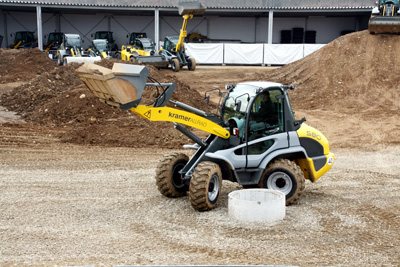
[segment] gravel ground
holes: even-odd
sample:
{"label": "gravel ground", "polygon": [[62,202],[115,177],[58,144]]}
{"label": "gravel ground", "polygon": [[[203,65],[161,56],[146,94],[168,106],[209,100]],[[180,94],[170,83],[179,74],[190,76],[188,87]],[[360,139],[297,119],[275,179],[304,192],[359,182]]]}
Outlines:
{"label": "gravel ground", "polygon": [[0,266],[71,266],[162,265],[236,265],[361,266],[400,266],[400,240],[400,165],[398,159],[400,147],[392,147],[376,152],[342,149],[335,151],[337,160],[332,170],[314,184],[307,182],[305,193],[296,204],[286,208],[286,218],[277,224],[246,224],[231,220],[228,214],[228,193],[241,188],[236,184],[224,181],[222,194],[217,209],[201,213],[192,209],[187,197],[176,199],[165,198],[157,191],[154,180],[155,168],[161,156],[171,151],[158,149],[113,148],[73,146],[59,143],[47,136],[46,143],[18,145],[0,143]]}

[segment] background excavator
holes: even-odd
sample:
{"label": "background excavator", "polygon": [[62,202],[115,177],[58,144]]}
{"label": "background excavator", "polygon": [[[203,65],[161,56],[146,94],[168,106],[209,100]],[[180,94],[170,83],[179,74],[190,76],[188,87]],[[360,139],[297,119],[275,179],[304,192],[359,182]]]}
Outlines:
{"label": "background excavator", "polygon": [[[223,99],[215,114],[208,113],[180,102],[170,100],[177,84],[171,83],[160,83],[149,76],[149,69],[144,66],[118,63],[114,63],[112,70],[93,64],[84,64],[76,70],[77,74],[95,96],[108,105],[130,111],[147,120],[172,122],[175,128],[192,140],[194,144],[183,146],[196,151],[190,158],[184,153],[176,152],[166,155],[157,166],[155,179],[158,189],[163,196],[174,198],[189,195],[190,203],[195,210],[206,211],[214,208],[221,193],[222,180],[236,182],[246,188],[257,187],[278,190],[286,195],[286,204],[288,205],[296,201],[305,190],[305,179],[315,182],[331,168],[334,162],[334,154],[330,152],[328,141],[322,133],[304,123],[305,119],[295,120],[288,94],[294,87],[271,82],[246,82],[226,87],[226,91],[212,89],[205,94],[208,100],[210,91],[219,92],[219,97]],[[155,91],[155,99],[150,103],[141,103],[145,88]],[[210,135],[203,139],[194,134],[192,127],[206,132]]]}
{"label": "background excavator", "polygon": [[370,34],[400,34],[400,0],[378,0],[375,2],[375,6],[372,11],[371,17],[369,21],[368,27]]}
{"label": "background excavator", "polygon": [[164,39],[164,46],[160,49],[159,54],[163,56],[169,63],[173,71],[179,71],[183,66],[187,66],[189,70],[195,71],[196,66],[196,62],[194,58],[187,56],[184,45],[184,41],[187,36],[187,31],[186,31],[188,20],[192,19],[194,15],[201,15],[205,13],[206,8],[199,2],[179,2],[179,13],[183,18],[183,24],[179,36],[166,36]]}

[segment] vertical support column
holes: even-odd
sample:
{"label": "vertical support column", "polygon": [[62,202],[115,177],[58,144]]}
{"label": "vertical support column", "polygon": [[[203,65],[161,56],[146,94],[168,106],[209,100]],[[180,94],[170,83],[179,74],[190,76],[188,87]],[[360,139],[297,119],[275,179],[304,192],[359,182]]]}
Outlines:
{"label": "vertical support column", "polygon": [[5,45],[5,47],[8,47],[9,46],[8,39],[8,35],[7,20],[7,12],[2,11],[4,16],[4,37],[3,42]]}
{"label": "vertical support column", "polygon": [[273,10],[269,10],[268,23],[268,44],[272,44],[273,34],[273,12],[274,14]]}
{"label": "vertical support column", "polygon": [[160,36],[159,31],[159,8],[155,8],[155,16],[154,14],[155,20],[155,38],[154,36],[155,42],[155,46],[156,46],[155,48],[158,53],[160,46],[159,44],[160,42],[159,34]]}
{"label": "vertical support column", "polygon": [[38,31],[37,32],[38,43],[38,47],[42,52],[43,50],[43,41],[42,24],[42,19],[41,6],[39,5],[36,6],[37,18],[37,27]]}

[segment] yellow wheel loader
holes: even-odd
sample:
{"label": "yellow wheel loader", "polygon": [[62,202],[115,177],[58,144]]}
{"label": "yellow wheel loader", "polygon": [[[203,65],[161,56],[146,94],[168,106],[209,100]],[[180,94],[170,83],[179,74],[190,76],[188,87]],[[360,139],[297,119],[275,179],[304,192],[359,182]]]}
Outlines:
{"label": "yellow wheel loader", "polygon": [[47,37],[46,35],[45,38],[47,39],[44,46],[44,51],[51,59],[56,60],[57,60],[57,52],[60,48],[60,46],[62,43],[64,33],[60,32],[50,32]]}
{"label": "yellow wheel loader", "polygon": [[375,2],[375,6],[372,11],[371,17],[368,24],[368,29],[371,34],[400,34],[400,0],[379,0]]}
{"label": "yellow wheel loader", "polygon": [[9,48],[14,49],[19,49],[24,48],[26,49],[38,47],[38,45],[37,41],[34,36],[34,32],[24,31],[20,31],[10,35],[12,36],[10,37],[14,37],[14,39],[13,43],[9,46]]}
{"label": "yellow wheel loader", "polygon": [[[158,68],[166,68],[168,65],[168,61],[165,60],[164,57],[155,53],[155,46],[154,42],[150,39],[145,37],[131,38],[129,45],[123,45],[121,48],[120,56],[122,60],[137,63],[142,63],[152,65]],[[130,35],[132,36],[134,33]]]}
{"label": "yellow wheel loader", "polygon": [[184,41],[187,36],[187,32],[186,30],[188,21],[194,17],[194,15],[203,15],[206,9],[200,2],[180,2],[179,5],[179,13],[183,18],[183,23],[180,32],[179,36],[166,36],[164,39],[164,46],[160,49],[159,54],[163,56],[169,63],[173,71],[178,72],[182,67],[187,66],[189,70],[194,71],[196,67],[196,62],[194,58],[190,57],[186,53],[184,45]]}
{"label": "yellow wheel loader", "polygon": [[93,63],[101,60],[101,56],[89,57],[83,54],[83,49],[81,45],[81,39],[79,34],[63,34],[62,42],[58,51],[57,49],[57,61],[58,65],[65,65],[71,63]]}
{"label": "yellow wheel loader", "polygon": [[[77,74],[92,92],[101,101],[111,106],[130,111],[145,119],[152,121],[169,121],[179,131],[191,139],[194,143],[183,147],[195,150],[193,156],[189,157],[183,153],[172,153],[165,156],[157,166],[155,179],[158,189],[163,196],[174,198],[189,195],[190,203],[195,210],[206,211],[215,208],[220,195],[223,180],[236,182],[245,187],[257,187],[277,190],[286,194],[286,204],[288,205],[296,201],[305,190],[305,179],[315,182],[331,168],[334,162],[334,154],[330,152],[328,140],[321,132],[305,124],[305,118],[297,121],[294,117],[288,94],[294,87],[271,82],[245,82],[226,87],[226,92],[216,88],[208,91],[218,90],[220,98],[224,96],[221,107],[214,115],[170,99],[176,86],[174,83],[158,83],[151,77],[147,83],[149,71],[145,66],[115,63],[112,70],[93,64],[85,64],[76,70]],[[144,89],[157,91],[157,95],[151,105],[140,104]],[[188,129],[195,128],[209,133],[208,137],[202,139]],[[206,100],[211,96],[207,91]]]}
{"label": "yellow wheel loader", "polygon": [[111,57],[107,39],[93,39],[92,42],[91,46],[88,50],[88,56],[91,57],[99,57],[102,59],[110,59]]}

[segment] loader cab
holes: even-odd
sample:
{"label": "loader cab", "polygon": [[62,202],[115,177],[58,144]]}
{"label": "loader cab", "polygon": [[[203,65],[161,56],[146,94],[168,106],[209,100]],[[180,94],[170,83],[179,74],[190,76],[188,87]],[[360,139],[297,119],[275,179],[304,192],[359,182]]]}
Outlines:
{"label": "loader cab", "polygon": [[[109,31],[97,31],[94,36],[94,39],[103,39],[107,41],[108,49],[108,50],[112,51],[116,51],[118,50],[118,46],[115,41],[113,37],[113,32]],[[93,33],[92,36],[93,38]]]}
{"label": "loader cab", "polygon": [[134,48],[135,49],[148,51],[151,54],[149,55],[154,55],[155,51],[155,45],[153,41],[148,38],[136,38],[132,43],[132,45]]}
{"label": "loader cab", "polygon": [[37,43],[35,39],[34,34],[33,32],[25,31],[20,31],[15,33],[14,41],[10,48],[30,48],[37,47]]}
{"label": "loader cab", "polygon": [[176,47],[179,41],[179,36],[166,36],[164,40],[164,44],[163,49],[164,49],[170,52],[176,52]]}
{"label": "loader cab", "polygon": [[267,82],[250,82],[239,84],[230,89],[225,99],[222,111],[223,119],[230,125],[230,133],[237,139],[235,145],[247,143],[248,149],[239,150],[237,153],[242,154],[260,154],[268,150],[274,143],[273,138],[267,138],[267,137],[295,130],[294,126],[295,122],[286,91],[282,84]]}
{"label": "loader cab", "polygon": [[103,39],[96,39],[92,41],[92,44],[90,48],[89,55],[93,57],[97,56],[101,56],[103,58],[107,58],[108,56],[107,51],[108,53],[108,44],[107,40]]}
{"label": "loader cab", "polygon": [[64,37],[64,47],[65,49],[70,48],[76,48],[81,49],[81,39],[79,35],[77,34],[65,34]]}
{"label": "loader cab", "polygon": [[59,32],[52,32],[50,33],[49,33],[46,44],[45,46],[47,47],[52,46],[50,47],[55,47],[62,43],[63,33]]}
{"label": "loader cab", "polygon": [[132,32],[130,35],[129,44],[132,45],[133,45],[135,40],[138,38],[147,38],[147,34],[143,32]]}

